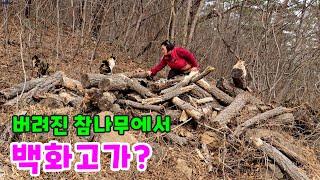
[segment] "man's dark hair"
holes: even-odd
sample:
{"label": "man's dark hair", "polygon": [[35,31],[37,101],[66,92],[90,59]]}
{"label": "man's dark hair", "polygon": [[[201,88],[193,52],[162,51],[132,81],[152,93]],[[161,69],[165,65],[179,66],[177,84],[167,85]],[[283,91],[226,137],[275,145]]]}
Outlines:
{"label": "man's dark hair", "polygon": [[163,45],[166,47],[167,51],[170,51],[174,49],[175,45],[174,43],[169,40],[165,40],[165,41],[161,43],[161,47]]}

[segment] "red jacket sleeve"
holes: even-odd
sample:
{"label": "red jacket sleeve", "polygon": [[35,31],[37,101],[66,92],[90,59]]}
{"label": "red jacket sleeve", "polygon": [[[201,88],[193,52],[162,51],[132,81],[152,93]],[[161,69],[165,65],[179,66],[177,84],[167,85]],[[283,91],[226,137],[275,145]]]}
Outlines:
{"label": "red jacket sleeve", "polygon": [[183,48],[177,48],[177,55],[185,59],[192,67],[196,67],[199,68],[199,65],[196,59],[193,54],[189,51]]}
{"label": "red jacket sleeve", "polygon": [[154,76],[155,75],[167,65],[167,63],[162,57],[160,61],[159,63],[160,64],[158,64],[152,68],[151,68],[150,72],[151,70],[151,76]]}

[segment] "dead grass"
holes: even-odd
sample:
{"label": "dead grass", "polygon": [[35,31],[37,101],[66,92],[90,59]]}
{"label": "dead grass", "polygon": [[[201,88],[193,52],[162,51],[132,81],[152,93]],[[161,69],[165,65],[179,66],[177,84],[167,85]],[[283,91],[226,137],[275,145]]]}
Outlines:
{"label": "dead grass", "polygon": [[[178,129],[192,133],[192,138],[188,139],[190,143],[182,147],[174,143],[169,142],[162,137],[154,134],[142,135],[137,133],[133,133],[138,140],[142,141],[148,137],[155,137],[150,138],[148,142],[152,145],[154,153],[148,164],[148,169],[142,173],[135,170],[135,163],[131,163],[131,169],[128,171],[112,172],[109,167],[110,159],[107,154],[102,154],[102,170],[97,173],[77,173],[73,170],[60,173],[41,173],[40,177],[34,179],[80,179],[188,179],[185,169],[181,169],[177,168],[177,160],[180,159],[187,161],[186,167],[192,170],[192,174],[191,179],[265,179],[270,176],[274,178],[275,173],[268,168],[268,164],[273,164],[274,162],[266,157],[266,155],[252,147],[249,141],[243,137],[240,139],[232,140],[228,139],[228,132],[217,133],[217,138],[221,139],[218,144],[210,144],[209,148],[213,166],[213,172],[208,172],[207,165],[196,152],[196,148],[200,148],[201,135],[205,132],[212,130],[201,126],[196,130],[187,125]],[[144,60],[136,61],[121,53],[116,53],[112,45],[105,44],[101,44],[97,51],[97,59],[93,61],[89,61],[94,46],[93,42],[89,41],[81,48],[77,50],[78,42],[78,37],[66,36],[61,38],[63,46],[60,50],[61,54],[59,59],[56,59],[55,50],[55,33],[49,33],[53,30],[49,30],[45,35],[43,42],[43,46],[39,49],[32,47],[25,49],[26,71],[29,80],[31,77],[31,62],[30,57],[37,52],[43,54],[43,57],[50,62],[53,71],[62,70],[69,78],[79,79],[81,73],[86,72],[98,73],[98,67],[101,59],[107,57],[113,53],[118,57],[115,72],[119,72],[130,71],[139,67],[144,69],[148,68],[148,64],[138,64]],[[315,174],[320,173],[318,169],[309,167],[319,167],[320,155],[320,116],[319,111],[314,110],[309,106],[302,106],[295,114],[295,122],[290,126],[282,124],[260,124],[255,127],[260,128],[266,128],[276,131],[292,138],[297,146],[302,147],[309,156],[306,157],[309,162],[309,166],[300,166],[306,170],[311,178]],[[9,134],[5,132],[13,114],[23,110],[27,111],[30,114],[50,114],[55,110],[37,105],[27,107],[24,109],[2,109],[1,114],[1,124],[0,129],[3,133],[0,143],[0,167],[4,172],[4,176],[0,177],[4,179],[30,179],[29,173],[25,171],[20,171],[10,163],[9,156],[9,144],[8,137],[3,137]],[[23,75],[21,69],[19,45],[13,45],[6,49],[0,48],[1,59],[0,64],[0,89],[6,88],[23,81]],[[69,142],[73,143],[86,140],[75,136],[75,133],[70,132],[70,136],[63,138],[58,138],[54,137],[50,134],[24,134],[18,137],[13,137],[13,141],[34,141],[47,142],[55,139],[61,142]],[[237,125],[255,115],[245,109],[238,118],[233,119],[232,124]],[[287,179],[289,177],[282,171],[283,179]],[[68,113],[71,116],[77,113],[77,111],[72,111]],[[18,41],[17,37],[12,37],[12,40],[17,43]],[[205,123],[210,125],[210,121]]]}

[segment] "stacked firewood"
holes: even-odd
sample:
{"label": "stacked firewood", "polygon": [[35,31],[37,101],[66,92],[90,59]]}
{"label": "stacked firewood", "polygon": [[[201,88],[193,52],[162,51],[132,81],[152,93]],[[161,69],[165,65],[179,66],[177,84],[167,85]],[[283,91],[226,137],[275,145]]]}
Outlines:
{"label": "stacked firewood", "polygon": [[[179,76],[174,79],[168,80],[164,79],[154,80],[149,80],[147,72],[140,70],[129,72],[106,75],[100,74],[82,74],[80,81],[69,78],[62,72],[57,72],[53,75],[31,80],[0,91],[0,99],[3,107],[29,104],[42,103],[53,108],[70,106],[76,108],[80,112],[96,114],[105,111],[109,111],[115,114],[128,114],[134,116],[145,114],[156,114],[169,115],[175,121],[185,123],[192,121],[208,128],[219,132],[223,131],[228,137],[229,144],[236,146],[239,140],[250,141],[252,146],[261,151],[276,162],[279,167],[293,179],[308,179],[306,172],[299,168],[296,163],[308,166],[308,162],[303,159],[304,155],[300,153],[299,148],[289,148],[290,144],[282,143],[286,140],[281,134],[268,130],[259,130],[254,128],[263,123],[267,124],[269,119],[281,121],[294,121],[293,113],[294,109],[282,107],[275,107],[266,104],[258,98],[246,91],[235,87],[232,83],[225,79],[220,79],[217,83],[213,83],[206,80],[206,76],[215,70],[213,67],[208,67],[201,72],[191,73],[186,76]],[[239,122],[235,122],[243,109],[249,105],[254,107],[255,114],[249,118]],[[204,151],[204,159],[208,163],[209,169],[212,169],[210,155],[206,146],[206,142],[201,144]],[[271,144],[268,140],[271,136],[277,137]],[[168,136],[173,139],[182,138],[172,134]]]}

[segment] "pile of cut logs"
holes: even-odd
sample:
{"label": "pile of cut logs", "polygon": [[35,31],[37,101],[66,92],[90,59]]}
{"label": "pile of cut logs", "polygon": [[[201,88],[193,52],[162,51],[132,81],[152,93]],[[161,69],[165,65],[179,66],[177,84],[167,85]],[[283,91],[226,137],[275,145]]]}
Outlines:
{"label": "pile of cut logs", "polygon": [[[0,91],[0,101],[2,107],[40,103],[52,108],[59,108],[69,106],[79,110],[79,112],[95,114],[105,111],[110,111],[116,114],[140,115],[148,113],[151,114],[157,114],[170,115],[172,120],[183,122],[191,120],[200,124],[209,124],[212,129],[227,129],[228,135],[231,142],[235,139],[251,139],[252,146],[264,152],[267,156],[275,161],[281,169],[294,179],[308,179],[306,172],[296,166],[293,160],[302,164],[306,163],[300,154],[287,148],[280,142],[275,146],[267,142],[262,135],[256,135],[259,133],[252,133],[252,129],[259,124],[264,123],[268,123],[267,120],[280,116],[284,118],[293,117],[292,113],[293,109],[282,107],[272,107],[265,104],[260,100],[244,90],[234,87],[232,83],[227,80],[222,78],[216,83],[210,83],[204,78],[214,71],[214,67],[208,67],[201,72],[191,73],[186,76],[180,76],[170,80],[160,79],[156,81],[148,78],[147,72],[140,70],[129,72],[106,75],[89,73],[87,74],[82,74],[80,81],[69,78],[61,71],[49,76],[31,80]],[[241,123],[233,121],[248,104],[254,105],[259,111],[256,115]],[[250,133],[252,134],[249,138],[243,138]],[[268,137],[271,132],[263,134]]]}

